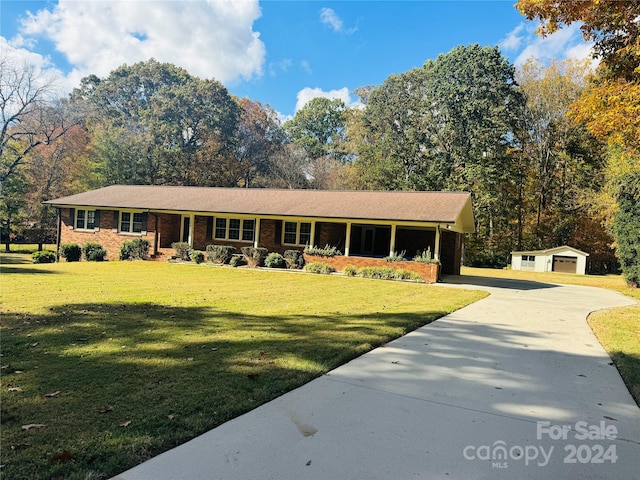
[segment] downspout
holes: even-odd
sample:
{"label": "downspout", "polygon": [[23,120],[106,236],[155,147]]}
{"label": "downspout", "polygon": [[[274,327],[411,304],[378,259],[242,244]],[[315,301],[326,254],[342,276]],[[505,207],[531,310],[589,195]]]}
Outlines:
{"label": "downspout", "polygon": [[56,243],[56,260],[58,263],[60,254],[59,252],[60,248],[61,234],[62,223],[61,208],[57,207],[57,222]]}
{"label": "downspout", "polygon": [[154,246],[153,255],[157,255],[158,254],[159,232],[159,222],[157,214],[150,212],[149,213],[154,216],[155,221],[154,236]]}

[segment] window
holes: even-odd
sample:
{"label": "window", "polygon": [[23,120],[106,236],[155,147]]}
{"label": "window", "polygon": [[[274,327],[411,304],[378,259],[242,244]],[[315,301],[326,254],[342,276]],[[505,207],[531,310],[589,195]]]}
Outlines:
{"label": "window", "polygon": [[76,212],[75,227],[76,229],[93,230],[96,228],[96,214],[95,210],[91,210],[78,209]]}
{"label": "window", "polygon": [[535,256],[529,255],[524,255],[522,256],[521,267],[523,269],[534,269],[535,267]]}
{"label": "window", "polygon": [[255,229],[255,220],[251,219],[224,218],[216,217],[215,220],[215,225],[214,238],[224,240],[232,240],[250,242],[254,241]]}
{"label": "window", "polygon": [[311,223],[305,222],[297,223],[299,222],[284,222],[283,241],[284,244],[293,245],[306,245],[311,243]]}
{"label": "window", "polygon": [[143,230],[143,214],[140,212],[120,212],[120,232],[129,233],[141,233]]}
{"label": "window", "polygon": [[249,241],[253,242],[255,234],[255,220],[243,220],[242,235],[242,241]]}
{"label": "window", "polygon": [[216,218],[215,238],[218,239],[225,239],[226,237],[226,229],[227,219],[225,218]]}
{"label": "window", "polygon": [[228,238],[232,240],[239,240],[240,238],[240,224],[241,224],[239,219],[230,219],[229,222],[229,227]]}

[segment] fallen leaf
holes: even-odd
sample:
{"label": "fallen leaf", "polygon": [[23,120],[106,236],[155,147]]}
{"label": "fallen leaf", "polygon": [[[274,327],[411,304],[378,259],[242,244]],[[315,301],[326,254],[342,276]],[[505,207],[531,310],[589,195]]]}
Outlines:
{"label": "fallen leaf", "polygon": [[104,406],[100,411],[99,409],[99,413],[103,413],[101,414],[112,412],[113,410],[114,409],[110,406]]}
{"label": "fallen leaf", "polygon": [[38,342],[34,342],[36,343],[32,343],[31,346],[32,347],[36,347],[38,344]]}
{"label": "fallen leaf", "polygon": [[253,374],[248,374],[247,377],[248,378],[252,380],[254,380],[258,378],[259,376],[259,374],[251,373]]}
{"label": "fallen leaf", "polygon": [[170,420],[173,420],[174,419],[174,415],[172,414],[168,415],[167,414],[167,418]]}
{"label": "fallen leaf", "polygon": [[401,362],[399,361],[393,361],[390,363],[394,364],[398,364]]}
{"label": "fallen leaf", "polygon": [[55,455],[49,459],[49,462],[52,463],[59,462],[63,463],[71,461],[73,457],[73,453],[68,450],[64,450],[62,453]]}
{"label": "fallen leaf", "polygon": [[585,377],[586,379],[586,375],[582,374],[578,374],[577,376],[581,377]]}
{"label": "fallen leaf", "polygon": [[187,358],[187,361],[192,362],[194,361],[194,357],[191,357]]}
{"label": "fallen leaf", "polygon": [[260,352],[259,355],[261,357],[266,357],[267,355],[268,354],[264,352]]}
{"label": "fallen leaf", "polygon": [[306,466],[310,466],[312,461],[310,459],[306,464]]}
{"label": "fallen leaf", "polygon": [[16,392],[21,392],[22,390],[22,388],[20,387],[10,387],[9,386],[8,391],[13,392],[11,391]]}
{"label": "fallen leaf", "polygon": [[126,427],[130,425],[131,423],[131,421],[129,420],[127,421],[126,421],[120,424],[121,427]]}
{"label": "fallen leaf", "polygon": [[606,416],[602,416],[606,419],[610,420],[617,421],[617,419],[613,417],[605,415]]}
{"label": "fallen leaf", "polygon": [[27,425],[23,425],[21,428],[26,431],[33,429],[38,429],[43,428],[47,425],[43,424],[29,424]]}
{"label": "fallen leaf", "polygon": [[51,392],[44,394],[44,397],[47,398],[51,398],[56,396],[60,394],[62,392],[60,391],[54,391],[56,392]]}

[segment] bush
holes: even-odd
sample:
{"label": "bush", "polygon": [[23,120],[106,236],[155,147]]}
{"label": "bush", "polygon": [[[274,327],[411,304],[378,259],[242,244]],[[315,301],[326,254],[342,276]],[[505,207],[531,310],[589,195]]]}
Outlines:
{"label": "bush", "polygon": [[230,260],[229,263],[232,267],[237,267],[242,265],[246,265],[246,261],[242,255],[233,255]]}
{"label": "bush", "polygon": [[304,249],[304,253],[314,256],[328,257],[339,256],[343,253],[334,246],[326,245],[323,249],[315,246],[306,246]]}
{"label": "bush", "polygon": [[297,250],[286,250],[284,253],[284,258],[287,264],[288,268],[295,269],[303,269],[305,262],[304,255],[301,251]]}
{"label": "bush", "polygon": [[189,256],[191,261],[196,263],[199,264],[203,263],[205,260],[205,256],[203,252],[198,250],[190,249],[189,252]]}
{"label": "bush", "polygon": [[82,249],[78,244],[74,243],[67,243],[60,246],[60,255],[68,262],[75,262],[80,261],[82,254]]}
{"label": "bush", "polygon": [[352,277],[357,275],[357,269],[355,266],[351,265],[347,265],[343,268],[342,272],[344,275]]}
{"label": "bush", "polygon": [[258,266],[262,266],[265,259],[268,253],[267,248],[255,247],[242,247],[241,250],[249,266],[255,267]]}
{"label": "bush", "polygon": [[268,254],[264,262],[265,266],[271,268],[286,268],[287,264],[284,257],[281,254],[274,252]]}
{"label": "bush", "polygon": [[207,245],[206,250],[207,256],[207,260],[215,263],[228,264],[231,260],[236,251],[236,248],[232,246],[216,245]]}
{"label": "bush", "polygon": [[405,254],[406,256],[406,250],[401,251],[403,252],[397,253],[399,252],[394,252],[390,255],[384,258],[387,262],[391,262],[406,261]]}
{"label": "bush", "polygon": [[170,245],[175,251],[177,256],[180,260],[187,261],[191,261],[190,254],[191,246],[186,242],[175,242]]}
{"label": "bush", "polygon": [[427,247],[424,251],[420,252],[419,251],[413,259],[413,261],[421,263],[429,263],[427,264],[435,263],[439,263],[438,259],[433,259],[432,257],[432,253],[430,247]]}
{"label": "bush", "polygon": [[136,239],[131,241],[127,241],[122,244],[120,251],[119,260],[146,260],[148,254],[149,246],[149,242],[144,239]]}
{"label": "bush", "polygon": [[321,262],[314,262],[306,265],[304,268],[305,271],[310,273],[325,274],[330,274],[336,271],[334,267],[328,264]]}
{"label": "bush", "polygon": [[417,273],[402,269],[396,269],[389,267],[363,267],[357,270],[357,275],[367,278],[390,280],[409,280],[423,282],[424,280]]}
{"label": "bush", "polygon": [[94,261],[99,262],[104,261],[107,255],[107,251],[99,243],[90,242],[85,244],[82,248],[82,254],[85,260],[90,261]]}
{"label": "bush", "polygon": [[52,251],[48,250],[39,251],[33,252],[32,256],[32,260],[34,264],[52,263],[56,263],[56,253]]}

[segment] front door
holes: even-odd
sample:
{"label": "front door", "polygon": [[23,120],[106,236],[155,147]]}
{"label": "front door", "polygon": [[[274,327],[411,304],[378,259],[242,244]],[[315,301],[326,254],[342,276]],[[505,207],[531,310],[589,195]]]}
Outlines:
{"label": "front door", "polygon": [[182,233],[181,237],[181,241],[185,243],[189,243],[190,229],[190,220],[191,220],[189,216],[183,216]]}
{"label": "front door", "polygon": [[363,227],[361,241],[361,253],[365,255],[371,255],[374,253],[375,237],[375,227]]}

